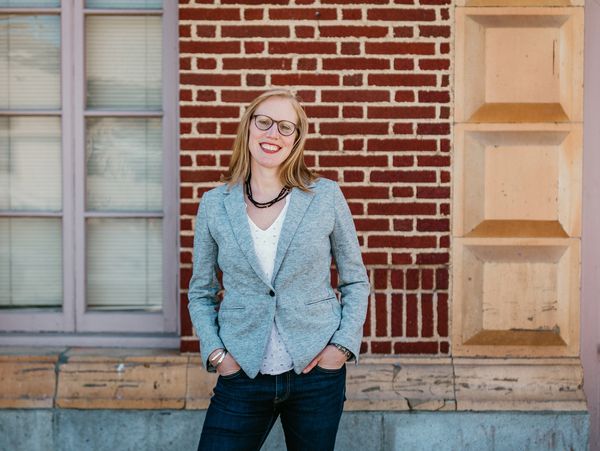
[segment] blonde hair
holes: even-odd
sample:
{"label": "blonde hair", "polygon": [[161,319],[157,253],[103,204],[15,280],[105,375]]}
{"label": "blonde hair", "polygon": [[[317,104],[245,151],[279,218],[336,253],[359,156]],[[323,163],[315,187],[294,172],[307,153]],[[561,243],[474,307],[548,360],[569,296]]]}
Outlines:
{"label": "blonde hair", "polygon": [[307,167],[304,161],[304,148],[308,132],[308,118],[297,97],[290,91],[286,89],[274,89],[265,92],[253,100],[244,112],[239,125],[233,147],[233,152],[227,172],[221,176],[221,182],[227,182],[229,187],[239,182],[243,183],[250,173],[250,164],[251,158],[248,144],[250,124],[257,107],[264,101],[273,97],[279,97],[287,99],[291,102],[298,118],[295,142],[289,155],[279,168],[279,175],[281,183],[289,188],[296,187],[304,191],[310,191],[307,186],[320,176]]}

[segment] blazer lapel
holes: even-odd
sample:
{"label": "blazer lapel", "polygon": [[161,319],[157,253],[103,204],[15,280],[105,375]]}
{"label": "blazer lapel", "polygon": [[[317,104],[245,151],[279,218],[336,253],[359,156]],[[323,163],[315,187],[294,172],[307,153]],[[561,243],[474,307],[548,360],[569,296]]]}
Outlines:
{"label": "blazer lapel", "polygon": [[290,202],[282,227],[278,243],[275,259],[273,271],[272,281],[274,281],[287,250],[298,227],[307,209],[314,197],[314,193],[308,193],[294,187],[288,196]]}
{"label": "blazer lapel", "polygon": [[246,207],[242,185],[239,183],[232,187],[230,191],[224,190],[228,194],[224,201],[225,208],[236,240],[251,267],[265,284],[272,288],[271,284],[261,267],[255,252],[253,241],[247,217]]}

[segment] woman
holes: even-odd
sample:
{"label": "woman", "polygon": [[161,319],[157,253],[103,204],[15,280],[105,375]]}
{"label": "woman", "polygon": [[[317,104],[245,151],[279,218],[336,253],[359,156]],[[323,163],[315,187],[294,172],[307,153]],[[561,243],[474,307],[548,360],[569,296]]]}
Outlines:
{"label": "woman", "polygon": [[[219,374],[204,424],[199,446],[200,450],[259,450],[276,420],[280,414],[288,449],[333,450],[345,398],[345,362],[352,359],[357,363],[370,288],[350,210],[337,183],[317,176],[306,167],[303,156],[308,127],[306,114],[293,94],[286,90],[272,90],[261,95],[248,106],[241,119],[228,172],[221,181],[228,182],[203,194],[196,220],[193,273],[189,289],[189,312],[200,341],[202,360],[208,370]],[[336,263],[341,297],[339,302],[331,285],[330,270],[332,255]],[[221,288],[217,278],[218,269],[222,272],[224,298],[218,304],[217,295]]]}

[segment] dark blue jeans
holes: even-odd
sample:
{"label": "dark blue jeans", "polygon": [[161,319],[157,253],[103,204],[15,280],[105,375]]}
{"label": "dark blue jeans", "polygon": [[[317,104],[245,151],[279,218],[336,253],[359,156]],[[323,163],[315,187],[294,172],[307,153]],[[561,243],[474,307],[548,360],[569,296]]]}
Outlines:
{"label": "dark blue jeans", "polygon": [[251,379],[241,370],[231,375],[219,377],[206,415],[198,450],[203,451],[215,450],[226,451],[259,450],[266,439],[276,419],[280,415],[288,450],[308,450],[312,451],[333,450],[345,398],[346,369],[344,365],[340,370],[329,370],[316,366],[309,373],[297,375],[293,370],[277,375],[264,375],[259,373],[255,379]]}

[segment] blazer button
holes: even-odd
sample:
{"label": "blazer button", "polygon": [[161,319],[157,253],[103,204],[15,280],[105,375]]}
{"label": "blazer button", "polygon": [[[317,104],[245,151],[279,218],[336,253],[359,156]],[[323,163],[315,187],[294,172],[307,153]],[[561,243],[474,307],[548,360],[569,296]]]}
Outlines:
{"label": "blazer button", "polygon": [[270,290],[269,293],[270,296],[273,297],[275,296],[275,292],[272,290]]}

